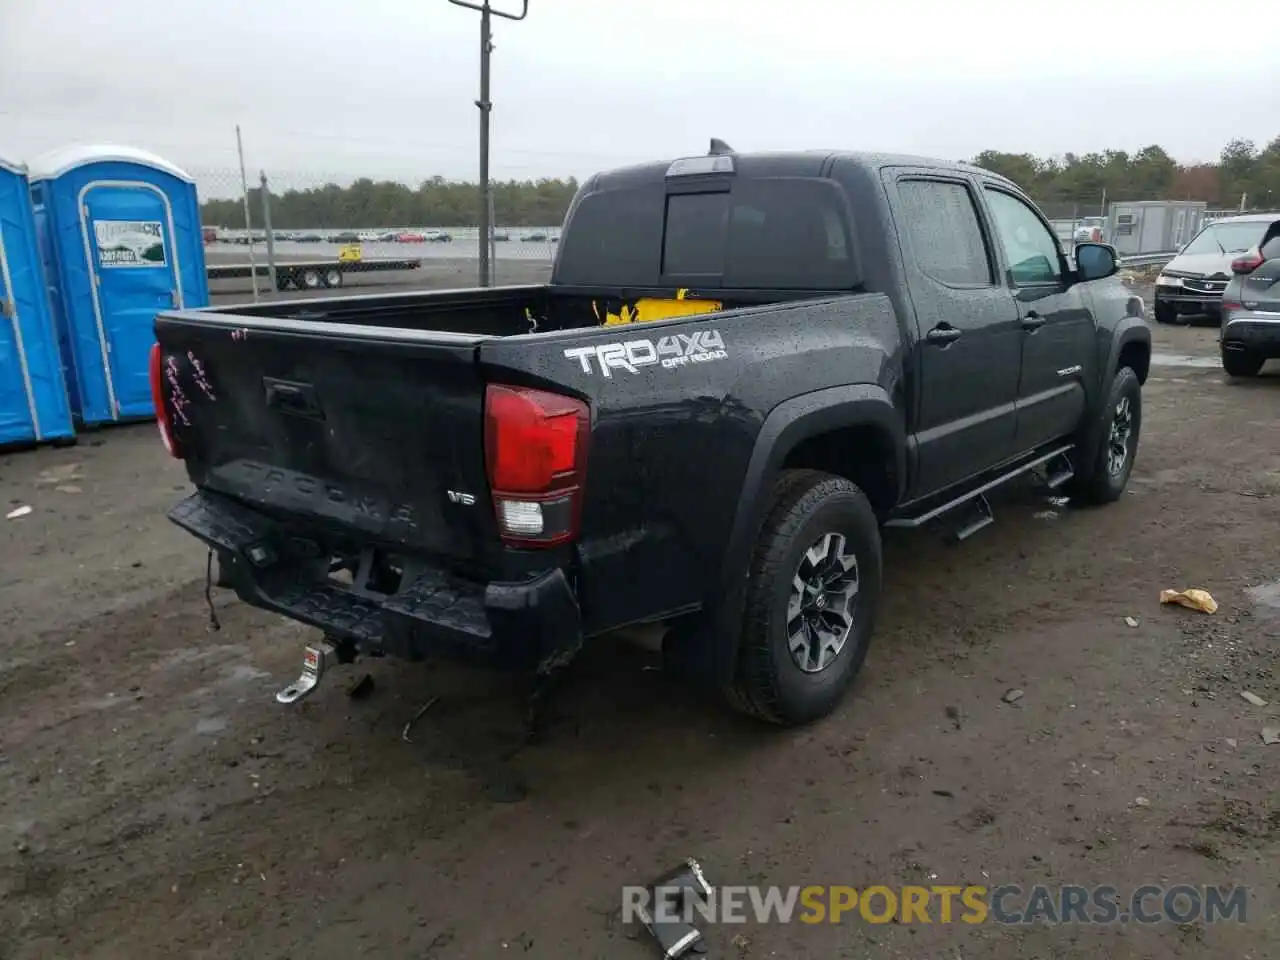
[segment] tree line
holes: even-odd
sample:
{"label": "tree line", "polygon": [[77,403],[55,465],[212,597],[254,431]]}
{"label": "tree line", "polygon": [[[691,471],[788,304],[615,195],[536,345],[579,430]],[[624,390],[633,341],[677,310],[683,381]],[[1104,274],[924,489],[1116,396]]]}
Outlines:
{"label": "tree line", "polygon": [[[1050,216],[1101,215],[1104,202],[1169,199],[1206,201],[1211,208],[1236,208],[1269,209],[1280,208],[1280,139],[1279,135],[1261,148],[1249,140],[1233,140],[1224,148],[1216,162],[1180,165],[1159,145],[1150,145],[1132,154],[1118,150],[1046,158],[987,150],[972,158],[975,164],[1009,177],[1038,201]],[[283,229],[344,229],[415,226],[450,227],[477,225],[477,184],[432,177],[415,187],[399,182],[362,178],[347,186],[331,183],[312,189],[270,191],[272,227]],[[576,178],[494,182],[495,224],[514,227],[559,225],[578,187]],[[201,205],[206,226],[243,226],[243,205],[240,199],[209,199]],[[262,226],[260,189],[249,191],[254,226]]]}
{"label": "tree line", "polygon": [[1069,216],[1073,207],[1082,215],[1101,214],[1103,201],[1158,200],[1205,200],[1211,208],[1236,209],[1243,202],[1248,209],[1280,209],[1280,135],[1261,148],[1249,140],[1235,139],[1225,146],[1216,162],[1185,165],[1177,163],[1162,147],[1152,144],[1132,154],[1117,149],[1081,155],[1067,153],[1061,157],[1041,158],[1033,155],[983,151],[972,162],[1010,178],[1047,209],[1051,216]]}
{"label": "tree line", "polygon": [[[476,226],[478,219],[478,185],[433,177],[414,187],[398,182],[361,178],[346,186],[333,183],[310,189],[270,190],[270,212],[273,229],[344,229],[394,227],[449,227]],[[497,225],[514,227],[559,225],[579,183],[574,178],[493,182],[494,221]],[[243,199],[208,199],[201,204],[202,222],[207,226],[244,227]],[[250,209],[255,229],[263,225],[261,187],[249,190]]]}

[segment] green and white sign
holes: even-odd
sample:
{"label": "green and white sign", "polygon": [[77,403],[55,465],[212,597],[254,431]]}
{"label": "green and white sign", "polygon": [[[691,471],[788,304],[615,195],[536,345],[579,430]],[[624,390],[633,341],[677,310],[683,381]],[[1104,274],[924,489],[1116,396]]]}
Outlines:
{"label": "green and white sign", "polygon": [[167,262],[164,234],[162,224],[156,221],[94,220],[93,225],[98,253],[99,265],[104,268],[133,267],[164,267]]}

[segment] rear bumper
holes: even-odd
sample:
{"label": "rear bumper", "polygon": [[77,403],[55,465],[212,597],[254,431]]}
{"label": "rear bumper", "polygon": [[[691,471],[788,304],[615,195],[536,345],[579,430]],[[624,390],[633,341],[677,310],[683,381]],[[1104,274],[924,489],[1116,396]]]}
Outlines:
{"label": "rear bumper", "polygon": [[1220,339],[1224,351],[1248,351],[1270,359],[1280,357],[1280,314],[1267,311],[1233,311],[1224,318]]}
{"label": "rear bumper", "polygon": [[441,654],[525,672],[572,654],[583,642],[578,604],[564,572],[556,568],[525,581],[476,583],[437,570],[419,571],[392,595],[350,589],[327,578],[328,555],[316,549],[317,543],[232,499],[201,490],[171,508],[169,518],[217,552],[224,581],[247,603],[315,627],[332,636],[353,642],[360,651],[417,660]]}

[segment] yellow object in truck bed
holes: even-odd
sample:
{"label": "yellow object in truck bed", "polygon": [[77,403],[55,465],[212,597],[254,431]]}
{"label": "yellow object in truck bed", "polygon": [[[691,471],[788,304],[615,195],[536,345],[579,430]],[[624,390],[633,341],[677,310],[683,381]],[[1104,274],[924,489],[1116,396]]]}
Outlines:
{"label": "yellow object in truck bed", "polygon": [[[667,319],[675,317],[697,315],[721,310],[723,306],[721,301],[693,299],[688,298],[688,289],[677,290],[675,298],[641,298],[634,301],[620,303],[616,313],[609,309],[607,303],[602,323],[606,326],[621,325]],[[601,319],[599,305],[593,301],[592,305],[597,318]]]}

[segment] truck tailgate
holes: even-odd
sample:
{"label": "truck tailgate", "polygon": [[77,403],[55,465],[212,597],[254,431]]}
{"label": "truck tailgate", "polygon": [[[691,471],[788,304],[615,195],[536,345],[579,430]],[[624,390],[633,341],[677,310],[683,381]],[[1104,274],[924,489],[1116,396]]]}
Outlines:
{"label": "truck tailgate", "polygon": [[483,444],[484,386],[475,360],[478,337],[281,320],[235,326],[232,319],[161,315],[156,324],[164,399],[172,414],[175,438],[195,483],[286,521],[292,518],[330,529],[344,537],[473,565],[500,543],[491,510],[465,507],[488,500]]}

